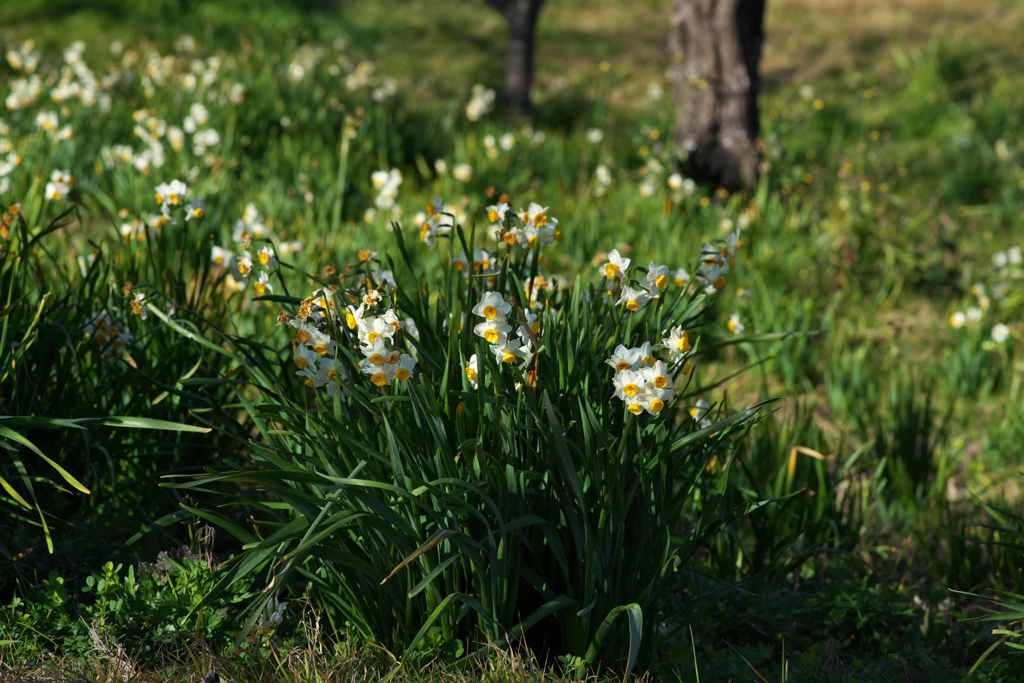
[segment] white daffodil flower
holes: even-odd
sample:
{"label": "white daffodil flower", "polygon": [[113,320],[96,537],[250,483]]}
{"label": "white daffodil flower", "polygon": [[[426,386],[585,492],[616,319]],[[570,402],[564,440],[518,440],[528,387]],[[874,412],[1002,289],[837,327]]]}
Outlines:
{"label": "white daffodil flower", "polygon": [[653,297],[651,293],[644,289],[640,288],[627,287],[623,288],[617,303],[625,306],[626,309],[632,312],[642,309]]}
{"label": "white daffodil flower", "polygon": [[602,267],[602,272],[605,278],[611,280],[624,277],[629,267],[631,260],[620,255],[617,249],[613,249],[608,255],[608,261]]}
{"label": "white daffodil flower", "polygon": [[482,317],[488,321],[504,321],[512,308],[511,304],[506,301],[499,292],[489,291],[483,295],[480,302],[472,309],[473,314]]}
{"label": "white daffodil flower", "polygon": [[511,329],[511,327],[502,319],[495,319],[493,320],[487,320],[476,325],[473,330],[476,335],[481,337],[490,344],[504,344]]}

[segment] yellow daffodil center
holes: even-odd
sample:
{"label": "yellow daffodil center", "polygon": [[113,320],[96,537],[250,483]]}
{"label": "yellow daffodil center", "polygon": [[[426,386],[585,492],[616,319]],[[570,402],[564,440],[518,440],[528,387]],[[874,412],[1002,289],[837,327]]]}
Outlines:
{"label": "yellow daffodil center", "polygon": [[631,311],[635,311],[639,309],[639,304],[635,297],[627,300],[626,304],[626,308]]}
{"label": "yellow daffodil center", "polygon": [[385,363],[385,358],[379,353],[372,353],[368,358],[369,362],[374,365],[381,365]]}
{"label": "yellow daffodil center", "polygon": [[254,286],[254,290],[257,296],[264,296],[266,293],[266,285],[262,283],[256,283]]}
{"label": "yellow daffodil center", "polygon": [[327,376],[329,380],[333,381],[337,380],[338,376],[337,369],[332,367],[327,372]]}
{"label": "yellow daffodil center", "polygon": [[302,356],[296,356],[294,360],[295,365],[300,369],[305,369],[308,365],[306,358]]}
{"label": "yellow daffodil center", "polygon": [[156,193],[155,198],[155,203],[159,205],[163,204],[164,200],[164,196],[160,193]]}
{"label": "yellow daffodil center", "polygon": [[611,279],[617,278],[620,272],[618,266],[612,263],[607,263],[604,268],[604,273],[606,278]]}
{"label": "yellow daffodil center", "polygon": [[633,397],[639,393],[640,389],[638,385],[632,383],[628,383],[623,388],[623,392],[626,396]]}
{"label": "yellow daffodil center", "polygon": [[654,365],[656,362],[655,356],[649,355],[643,358],[643,363],[649,367]]}
{"label": "yellow daffodil center", "polygon": [[465,269],[465,263],[461,260],[456,260],[454,263],[454,269],[458,272],[463,272]]}
{"label": "yellow daffodil center", "polygon": [[630,367],[630,363],[624,360],[620,360],[615,364],[616,371],[620,372],[626,370]]}
{"label": "yellow daffodil center", "polygon": [[346,311],[346,325],[350,330],[354,330],[357,326],[357,321],[355,315],[350,311]]}
{"label": "yellow daffodil center", "polygon": [[494,320],[497,316],[497,310],[495,306],[491,305],[486,305],[483,310],[484,317],[488,320]]}
{"label": "yellow daffodil center", "polygon": [[736,334],[737,328],[737,321],[730,319],[727,324],[727,329],[731,332]]}
{"label": "yellow daffodil center", "polygon": [[357,251],[357,258],[362,262],[368,261],[370,257],[370,250],[362,249]]}
{"label": "yellow daffodil center", "polygon": [[492,344],[497,343],[500,336],[498,329],[490,328],[485,331],[483,336],[487,342]]}
{"label": "yellow daffodil center", "polygon": [[270,263],[270,256],[269,252],[265,251],[260,251],[258,255],[258,259],[261,265],[266,266]]}
{"label": "yellow daffodil center", "polygon": [[496,223],[499,219],[498,212],[494,209],[490,209],[488,212],[488,220],[492,223]]}
{"label": "yellow daffodil center", "polygon": [[300,343],[306,343],[311,337],[310,333],[305,330],[299,330],[296,336],[296,340]]}
{"label": "yellow daffodil center", "polygon": [[305,378],[304,383],[307,387],[314,388],[315,386],[314,382],[311,377],[310,379],[309,377]]}
{"label": "yellow daffodil center", "polygon": [[663,274],[656,277],[655,281],[655,285],[660,289],[665,289],[668,283],[668,276]]}
{"label": "yellow daffodil center", "polygon": [[465,372],[468,379],[475,382],[477,379],[477,371],[472,367],[466,367]]}
{"label": "yellow daffodil center", "polygon": [[650,411],[656,414],[661,412],[664,407],[664,401],[658,398],[655,398],[649,403],[648,408]]}
{"label": "yellow daffodil center", "polygon": [[517,359],[516,354],[511,351],[507,350],[503,352],[501,361],[506,364],[510,364],[514,363]]}
{"label": "yellow daffodil center", "polygon": [[376,343],[380,338],[380,334],[375,331],[371,331],[367,333],[367,339],[370,344]]}
{"label": "yellow daffodil center", "polygon": [[627,411],[634,415],[638,415],[643,412],[643,407],[637,403],[631,403],[627,405]]}
{"label": "yellow daffodil center", "polygon": [[396,371],[395,375],[397,379],[401,381],[405,381],[409,379],[411,375],[410,371],[408,369],[400,367]]}
{"label": "yellow daffodil center", "polygon": [[668,384],[668,378],[663,375],[658,375],[654,380],[654,384],[656,388],[660,389],[664,389]]}
{"label": "yellow daffodil center", "polygon": [[380,387],[385,386],[388,382],[386,374],[381,372],[371,374],[371,382],[376,386]]}

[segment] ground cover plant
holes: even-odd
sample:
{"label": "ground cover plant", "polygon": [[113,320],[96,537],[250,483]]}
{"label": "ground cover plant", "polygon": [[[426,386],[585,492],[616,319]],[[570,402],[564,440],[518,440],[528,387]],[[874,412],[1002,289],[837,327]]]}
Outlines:
{"label": "ground cover plant", "polygon": [[[938,2],[893,11],[879,2],[848,26],[820,8],[791,1],[769,4],[759,186],[744,194],[698,183],[681,172],[660,38],[669,3],[598,3],[582,17],[573,3],[551,0],[538,27],[538,80],[531,123],[505,116],[500,94],[500,19],[482,3],[410,2],[398,13],[373,3],[251,5],[229,2],[68,5],[30,2],[1,10],[0,214],[0,671],[16,679],[259,680],[552,680],[633,676],[655,680],[1012,680],[1020,665],[1024,564],[1020,502],[1022,217],[1020,8],[979,2],[967,14]],[[927,20],[947,32],[923,37],[913,26]]]}

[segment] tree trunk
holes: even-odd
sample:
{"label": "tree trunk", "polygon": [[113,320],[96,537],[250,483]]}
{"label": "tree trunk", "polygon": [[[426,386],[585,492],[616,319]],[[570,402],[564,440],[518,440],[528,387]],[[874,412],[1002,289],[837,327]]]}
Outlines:
{"label": "tree trunk", "polygon": [[504,71],[505,85],[504,99],[509,111],[516,117],[526,118],[532,113],[531,94],[534,72],[536,26],[544,0],[487,0],[490,5],[505,16],[507,24],[507,40]]}
{"label": "tree trunk", "polygon": [[756,185],[759,165],[757,138],[759,131],[758,92],[760,84],[759,71],[763,41],[765,0],[676,0],[670,44],[673,58],[672,74],[676,89],[678,142],[685,156],[684,169],[695,179],[715,183],[733,189],[750,189]]}

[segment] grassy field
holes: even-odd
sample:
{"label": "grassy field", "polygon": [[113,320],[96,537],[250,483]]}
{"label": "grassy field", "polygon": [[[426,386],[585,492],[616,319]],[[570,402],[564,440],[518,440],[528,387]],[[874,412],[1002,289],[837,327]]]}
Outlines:
{"label": "grassy field", "polygon": [[[0,46],[15,53],[1,69],[0,164],[2,343],[0,355],[0,676],[21,680],[199,680],[213,669],[229,680],[619,680],[626,670],[649,680],[1016,680],[1024,638],[1023,366],[1024,306],[1024,48],[1024,9],[1016,2],[785,0],[768,3],[761,185],[748,196],[693,185],[675,174],[672,97],[665,76],[668,2],[549,0],[540,24],[535,121],[513,128],[498,108],[471,122],[465,112],[475,84],[501,91],[502,21],[479,2],[214,3],[28,0],[0,7]],[[657,351],[674,381],[662,407],[632,417],[605,361],[619,342],[659,341],[676,324],[691,331],[693,349]],[[472,310],[485,289],[499,291],[534,332],[514,332],[533,346],[495,363]],[[601,277],[612,249],[633,260],[629,275],[643,281],[651,263],[688,270],[687,281],[631,315],[615,301],[627,279]],[[362,302],[368,315],[392,306],[402,320],[383,349],[417,363],[407,383],[392,372],[377,388],[362,321],[334,315]],[[707,243],[727,256],[727,286],[705,291],[698,257]],[[506,192],[513,208],[549,207],[540,220],[508,217],[490,242],[488,209]],[[188,183],[181,203],[169,200],[172,179]],[[541,271],[552,286],[525,292]],[[438,196],[443,213],[417,216]]]}

